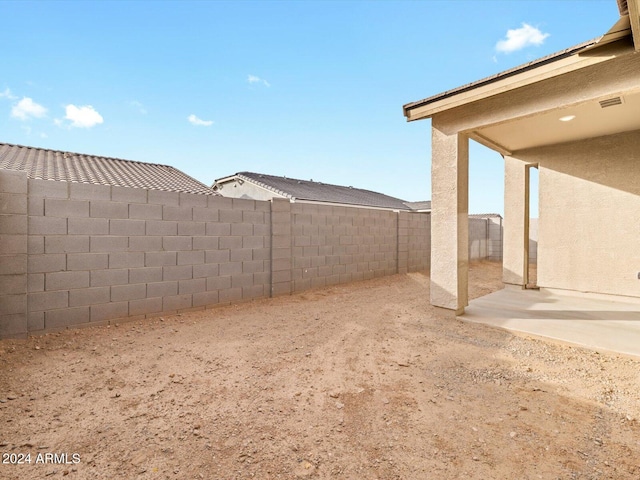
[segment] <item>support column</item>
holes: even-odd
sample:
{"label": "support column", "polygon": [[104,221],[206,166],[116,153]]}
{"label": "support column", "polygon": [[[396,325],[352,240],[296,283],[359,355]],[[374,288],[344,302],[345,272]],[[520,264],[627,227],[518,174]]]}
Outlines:
{"label": "support column", "polygon": [[503,246],[503,283],[525,287],[526,283],[525,275],[528,259],[528,208],[529,190],[528,171],[526,163],[513,157],[505,156],[505,186],[504,191],[505,197],[504,206],[505,210]]}
{"label": "support column", "polygon": [[468,138],[463,134],[443,132],[434,118],[432,125],[432,195],[431,238],[431,276],[430,301],[432,305],[452,310],[458,315],[464,314],[464,307],[468,305],[468,160]]}

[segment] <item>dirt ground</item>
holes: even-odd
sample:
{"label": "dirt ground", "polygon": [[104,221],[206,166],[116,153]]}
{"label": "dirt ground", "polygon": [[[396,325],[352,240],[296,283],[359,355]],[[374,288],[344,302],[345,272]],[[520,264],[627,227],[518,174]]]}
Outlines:
{"label": "dirt ground", "polygon": [[[21,465],[0,464],[0,479],[54,478],[101,479],[295,479],[640,479],[640,360],[514,335],[502,330],[449,318],[428,304],[429,277],[418,272],[204,311],[111,326],[74,330],[23,340],[0,341],[0,448],[5,462],[26,461]],[[482,263],[472,267],[470,284],[473,297],[501,288],[499,264]]]}

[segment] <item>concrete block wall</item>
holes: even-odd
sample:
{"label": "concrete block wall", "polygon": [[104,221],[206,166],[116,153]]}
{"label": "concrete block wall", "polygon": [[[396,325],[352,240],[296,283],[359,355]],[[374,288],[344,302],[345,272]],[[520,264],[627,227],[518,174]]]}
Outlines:
{"label": "concrete block wall", "polygon": [[488,219],[482,218],[469,218],[469,260],[474,260],[483,259],[488,257],[489,231],[489,223]]}
{"label": "concrete block wall", "polygon": [[202,195],[38,180],[28,180],[28,231],[27,300],[28,332],[35,332],[88,323],[102,323],[125,317],[141,317],[201,309],[206,306],[267,296],[270,292],[270,203]]}
{"label": "concrete block wall", "polygon": [[21,172],[0,170],[0,337],[20,336],[82,325],[102,324],[126,318],[134,319],[206,308],[214,305],[299,292],[307,289],[429,268],[430,250],[430,214],[296,203],[284,199],[260,201],[149,190],[29,179]]}
{"label": "concrete block wall", "polygon": [[291,251],[292,267],[291,271],[292,291],[297,292],[311,288],[373,278],[397,273],[398,243],[398,213],[391,211],[299,203],[291,203]]}
{"label": "concrete block wall", "polygon": [[[431,235],[431,215],[428,213],[411,213],[401,212],[401,219],[406,216],[408,218],[407,225],[407,248],[408,252],[407,267],[407,272],[412,272],[426,270],[430,269],[431,251],[430,243]],[[402,235],[404,233],[401,229],[398,234]]]}
{"label": "concrete block wall", "polygon": [[22,336],[27,333],[26,296],[27,288],[27,179],[26,173],[4,170],[0,170],[0,337]]}

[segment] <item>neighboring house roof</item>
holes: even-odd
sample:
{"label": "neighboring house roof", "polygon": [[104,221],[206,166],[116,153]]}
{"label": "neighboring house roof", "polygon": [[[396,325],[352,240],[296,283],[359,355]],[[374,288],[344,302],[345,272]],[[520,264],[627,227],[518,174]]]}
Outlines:
{"label": "neighboring house roof", "polygon": [[405,202],[405,206],[406,204],[411,210],[418,211],[430,211],[431,209],[431,201],[418,201],[416,202]]}
{"label": "neighboring house roof", "polygon": [[217,195],[211,188],[172,166],[133,161],[32,147],[0,143],[0,168],[27,172],[27,178],[125,187],[213,195]]}
{"label": "neighboring house roof", "polygon": [[329,203],[365,206],[398,210],[410,210],[403,200],[376,192],[347,186],[334,185],[310,180],[306,180],[249,172],[239,172],[234,175],[216,180],[215,185],[237,178],[251,182],[284,197],[294,200],[302,200]]}

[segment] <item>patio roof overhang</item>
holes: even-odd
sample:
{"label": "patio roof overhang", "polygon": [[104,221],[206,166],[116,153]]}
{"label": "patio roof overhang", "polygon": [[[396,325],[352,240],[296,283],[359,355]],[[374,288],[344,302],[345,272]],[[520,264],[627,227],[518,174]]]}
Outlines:
{"label": "patio roof overhang", "polygon": [[574,90],[582,90],[579,94],[563,96],[556,92],[557,101],[551,103],[540,97],[529,98],[532,108],[521,108],[512,114],[483,116],[475,114],[476,119],[458,130],[478,142],[505,155],[525,149],[568,142],[640,129],[640,81],[630,82],[609,88],[593,89],[590,84],[602,81],[586,72],[607,71],[603,66],[624,56],[630,56],[634,61],[628,62],[636,75],[640,75],[639,39],[640,27],[634,27],[634,17],[640,25],[639,7],[640,0],[628,0],[628,10],[604,36],[496,75],[423,100],[405,105],[403,109],[407,122],[436,117],[450,119],[455,113],[462,118],[470,105],[477,114],[480,105],[486,105],[485,111],[500,103],[497,97],[523,96],[537,85],[552,85],[547,91],[554,92],[553,83],[561,77],[579,79],[591,88],[576,84]]}

